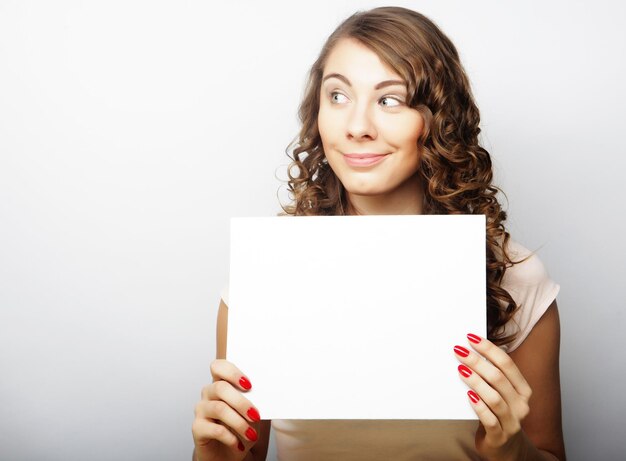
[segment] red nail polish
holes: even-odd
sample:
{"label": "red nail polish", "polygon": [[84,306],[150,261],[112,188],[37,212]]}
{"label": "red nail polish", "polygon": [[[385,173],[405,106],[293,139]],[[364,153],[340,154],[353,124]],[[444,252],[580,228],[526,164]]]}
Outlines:
{"label": "red nail polish", "polygon": [[248,390],[252,387],[250,382],[246,377],[242,376],[239,381],[240,384],[244,389]]}
{"label": "red nail polish", "polygon": [[470,399],[473,403],[478,403],[478,402],[480,399],[478,395],[473,390],[469,390],[467,393]]}
{"label": "red nail polish", "polygon": [[258,421],[260,420],[260,416],[258,411],[253,407],[251,407],[247,412],[247,414],[253,422],[254,421]]}
{"label": "red nail polish", "polygon": [[461,364],[458,366],[458,370],[459,372],[463,377],[467,378],[472,375],[472,372],[470,368],[463,364]]}
{"label": "red nail polish", "polygon": [[481,342],[481,338],[475,334],[470,333],[466,335],[468,336],[467,337],[470,342],[477,344]]}
{"label": "red nail polish", "polygon": [[240,441],[238,441],[238,448],[240,451],[244,451],[245,449],[245,448],[242,442]]}
{"label": "red nail polish", "polygon": [[454,347],[454,352],[458,355],[462,357],[467,357],[469,354],[469,350],[461,346],[458,346],[458,345]]}
{"label": "red nail polish", "polygon": [[252,441],[256,441],[258,437],[256,431],[252,428],[249,427],[246,431],[245,434],[248,439]]}

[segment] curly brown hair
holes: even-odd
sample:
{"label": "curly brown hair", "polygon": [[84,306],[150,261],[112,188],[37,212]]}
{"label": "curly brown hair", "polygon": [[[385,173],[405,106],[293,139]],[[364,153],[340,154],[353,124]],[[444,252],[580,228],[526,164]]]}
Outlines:
{"label": "curly brown hair", "polygon": [[474,101],[469,80],[461,64],[457,50],[448,37],[430,20],[418,12],[400,7],[380,7],[365,11],[358,11],[343,21],[329,37],[310,70],[303,100],[299,108],[299,118],[302,124],[292,155],[287,151],[292,161],[288,168],[288,190],[292,203],[282,207],[285,215],[299,216],[314,215],[345,215],[352,211],[344,187],[327,162],[317,124],[317,117],[320,105],[320,90],[324,67],[330,53],[339,40],[346,38],[356,39],[375,53],[407,82],[408,106],[418,111],[424,119],[424,129],[418,140],[418,150],[421,154],[419,175],[424,186],[423,214],[484,214],[486,219],[487,325],[488,338],[501,346],[514,340],[515,335],[504,336],[504,326],[512,317],[518,307],[512,297],[501,285],[506,268],[523,261],[512,261],[506,249],[510,236],[503,224],[507,216],[495,195],[502,190],[492,184],[492,164],[489,152],[478,144],[480,113]]}

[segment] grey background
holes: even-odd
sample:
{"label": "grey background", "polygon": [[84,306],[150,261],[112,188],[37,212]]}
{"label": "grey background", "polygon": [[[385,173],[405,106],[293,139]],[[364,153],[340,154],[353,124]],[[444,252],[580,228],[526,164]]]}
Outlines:
{"label": "grey background", "polygon": [[[0,1],[0,460],[119,460],[190,459],[193,410],[202,386],[210,382],[209,364],[215,355],[215,320],[220,291],[228,276],[228,228],[230,216],[270,216],[276,214],[288,160],[284,151],[298,130],[296,112],[308,69],[328,34],[349,13],[382,4],[371,2],[235,2],[229,5],[197,1]],[[623,205],[625,75],[626,11],[621,2],[529,1],[513,5],[492,0],[480,2],[440,1],[394,2],[415,9],[434,19],[458,46],[482,114],[483,142],[494,158],[496,181],[508,193],[509,227],[516,240],[536,249],[561,289],[563,417],[569,460],[618,459],[623,455],[623,357],[625,256]]]}

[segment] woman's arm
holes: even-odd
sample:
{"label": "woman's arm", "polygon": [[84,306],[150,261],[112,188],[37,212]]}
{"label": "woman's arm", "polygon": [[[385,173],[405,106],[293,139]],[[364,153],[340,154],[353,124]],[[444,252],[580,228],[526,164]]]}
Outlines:
{"label": "woman's arm", "polygon": [[542,452],[547,459],[554,459],[562,461],[566,459],[562,428],[559,362],[560,340],[560,327],[559,316],[556,299],[550,306],[533,328],[527,337],[520,346],[509,354],[529,384],[532,392],[529,402],[530,411],[527,417],[522,421],[522,428],[530,442]]}
{"label": "woman's arm", "polygon": [[[240,461],[265,461],[269,442],[269,435],[271,428],[271,420],[259,420],[259,416],[250,411],[254,409],[254,404],[244,397],[243,393],[251,388],[241,381],[243,374],[236,366],[226,360],[227,327],[228,311],[226,304],[222,301],[218,310],[216,344],[217,348],[216,359],[211,362],[211,372],[213,383],[202,388],[201,401],[196,405],[194,422],[192,426],[192,433],[194,441],[193,461],[205,460]],[[257,439],[253,434],[249,434],[249,430],[256,431]],[[241,424],[242,417],[247,424]],[[251,445],[248,441],[255,441]]]}
{"label": "woman's arm", "polygon": [[[219,304],[216,329],[216,359],[226,359],[227,347],[228,315],[228,307],[223,300]],[[243,461],[265,461],[269,445],[269,441],[271,426],[271,420],[261,420],[258,436],[258,440],[245,457]]]}
{"label": "woman's arm", "polygon": [[459,376],[470,388],[468,395],[481,423],[476,431],[476,449],[482,458],[489,461],[541,461],[566,460],[561,425],[559,366],[559,353],[560,331],[556,302],[553,302],[519,348],[509,355],[489,340],[470,333],[467,338],[474,352],[458,345],[453,348],[460,363]]}

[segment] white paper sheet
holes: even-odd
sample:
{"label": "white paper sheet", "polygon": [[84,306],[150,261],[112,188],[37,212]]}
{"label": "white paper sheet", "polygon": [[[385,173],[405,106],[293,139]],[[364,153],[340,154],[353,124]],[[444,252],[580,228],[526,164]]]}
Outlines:
{"label": "white paper sheet", "polygon": [[477,419],[467,399],[467,386],[459,379],[453,347],[458,344],[467,347],[466,333],[486,334],[485,215],[431,215],[371,216],[343,216],[232,218],[227,359],[240,368],[251,380],[253,387],[246,395],[266,419]]}

